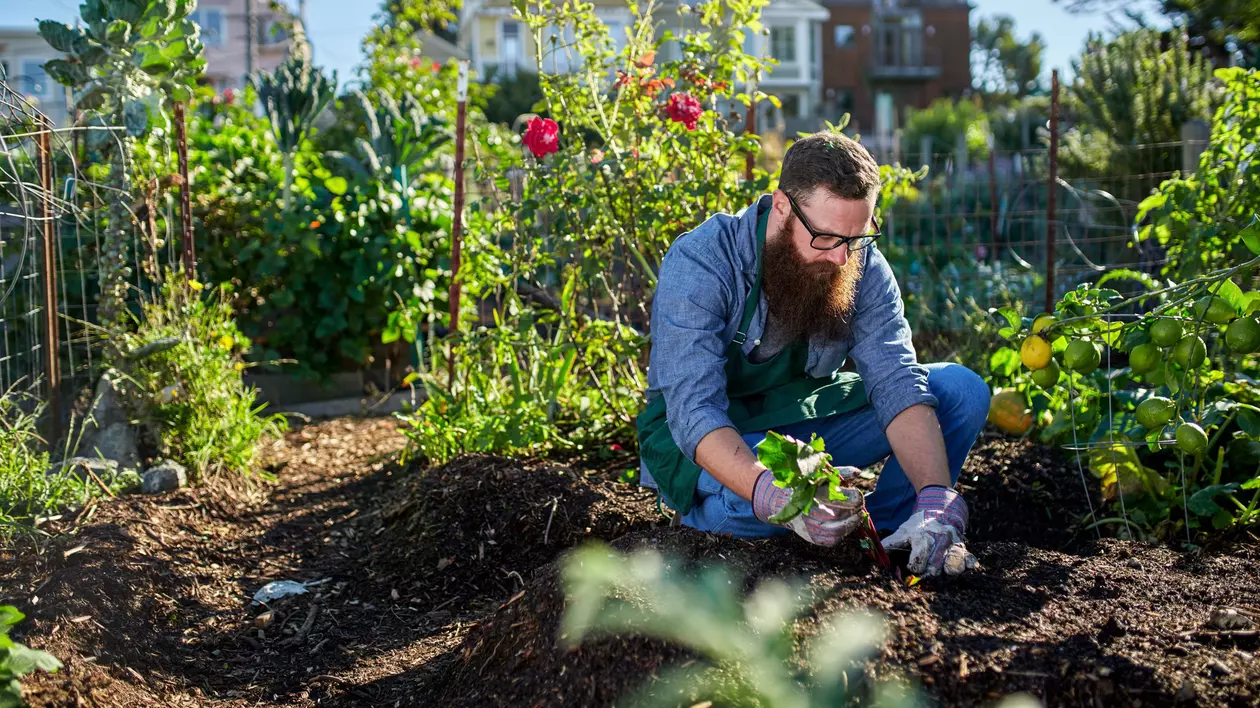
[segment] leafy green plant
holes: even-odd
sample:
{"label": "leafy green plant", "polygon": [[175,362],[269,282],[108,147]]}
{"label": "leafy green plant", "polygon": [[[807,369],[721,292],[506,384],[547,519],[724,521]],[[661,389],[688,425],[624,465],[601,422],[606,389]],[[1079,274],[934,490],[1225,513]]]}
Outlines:
{"label": "leafy green plant", "polygon": [[[42,401],[32,400],[12,387],[0,397],[0,539],[15,533],[31,533],[38,527],[38,519],[81,505],[93,497],[107,493],[117,493],[139,483],[135,474],[121,475],[100,483],[71,469],[53,469],[53,457],[38,432],[37,423],[45,408]],[[66,448],[58,457],[67,458],[77,442],[74,434],[67,436]]]}
{"label": "leafy green plant", "polygon": [[[1240,528],[1260,521],[1260,478],[1254,476],[1260,462],[1260,391],[1255,381],[1260,365],[1254,355],[1260,351],[1260,291],[1244,292],[1235,281],[1245,282],[1260,266],[1260,218],[1237,237],[1252,252],[1247,261],[1181,282],[1158,283],[1139,273],[1117,271],[1067,293],[1056,305],[1054,319],[1037,326],[1008,307],[997,312],[1007,322],[1000,335],[1009,339],[1040,338],[1049,343],[1058,375],[1023,384],[1033,410],[1043,422],[1042,440],[1068,445],[1098,480],[1104,500],[1119,508],[1120,515],[1095,521],[1122,526],[1123,533],[1167,539],[1184,530],[1189,541],[1196,532]],[[1149,289],[1129,299],[1107,286],[1114,277],[1137,280]],[[1030,379],[1037,379],[1043,363],[1025,358],[1024,364],[1038,369]]]}
{"label": "leafy green plant", "polygon": [[284,157],[284,180],[281,194],[284,209],[290,212],[293,208],[292,191],[294,154],[301,145],[316,119],[332,100],[337,80],[335,71],[331,80],[312,64],[310,46],[300,23],[295,23],[289,53],[284,63],[271,73],[260,73],[250,78],[269,120],[269,126]]}
{"label": "leafy green plant", "polygon": [[792,490],[792,495],[784,509],[769,519],[770,523],[783,524],[802,514],[808,513],[818,491],[825,487],[830,501],[847,501],[847,497],[842,490],[843,479],[830,463],[831,456],[825,452],[825,442],[814,433],[808,443],[800,441],[773,431],[768,431],[766,438],[757,448],[758,459],[774,474],[776,486]]}
{"label": "leafy green plant", "polygon": [[16,642],[9,636],[11,628],[25,619],[25,615],[12,606],[0,606],[0,708],[20,708],[25,704],[19,679],[37,670],[54,673],[62,667],[62,663],[48,652],[31,649],[22,644]]}
{"label": "leafy green plant", "polygon": [[[482,365],[460,369],[458,386],[444,386],[446,376],[440,351],[432,371],[418,376],[428,396],[416,409],[399,415],[408,426],[404,431],[412,443],[408,454],[426,457],[431,463],[441,463],[463,453],[535,454],[558,448],[575,448],[617,435],[631,417],[634,393],[617,372],[628,371],[624,358],[629,347],[619,349],[631,334],[595,324],[571,337],[563,323],[547,338],[538,330],[556,325],[559,315],[544,310],[533,317],[526,310],[524,316],[508,321],[496,320],[493,327],[480,327],[460,340],[459,349],[465,355],[474,353]],[[572,306],[572,288],[567,288],[561,312]]]}
{"label": "leafy green plant", "polygon": [[1170,146],[1180,140],[1182,125],[1193,119],[1208,120],[1221,96],[1208,61],[1191,47],[1183,32],[1175,30],[1166,34],[1154,29],[1138,29],[1105,41],[1101,35],[1091,35],[1081,59],[1073,61],[1074,79],[1065,92],[1064,117],[1070,127],[1064,134],[1059,159],[1064,177],[1123,176],[1126,180],[1109,187],[1118,197],[1139,201],[1155,184],[1129,177],[1167,173],[1180,169],[1180,151]]}
{"label": "leafy green plant", "polygon": [[[664,670],[657,680],[639,690],[630,702],[636,705],[695,705],[707,700],[722,705],[771,705],[785,708],[841,705],[856,693],[850,686],[862,672],[861,661],[875,654],[884,641],[883,621],[869,612],[856,612],[828,617],[821,632],[804,643],[805,671],[793,670],[791,661],[798,658],[792,622],[809,610],[811,597],[800,588],[778,579],[764,581],[745,599],[725,568],[715,565],[691,572],[647,549],[628,555],[617,553],[600,544],[591,544],[567,555],[561,572],[567,600],[561,631],[562,641],[571,648],[597,637],[631,632],[681,645],[695,653],[700,661]],[[877,691],[876,705],[909,705],[909,699],[884,683]]]}
{"label": "leafy green plant", "polygon": [[1167,180],[1141,203],[1137,215],[1141,239],[1154,241],[1167,250],[1168,258],[1162,274],[1177,280],[1189,279],[1202,272],[1220,268],[1234,262],[1246,252],[1243,236],[1256,213],[1260,212],[1260,160],[1256,159],[1256,136],[1260,130],[1260,70],[1224,69],[1215,73],[1225,87],[1226,97],[1213,118],[1211,136],[1194,173]]}
{"label": "leafy green plant", "polygon": [[143,304],[135,333],[125,335],[126,353],[120,366],[140,418],[151,423],[152,441],[162,455],[175,457],[189,464],[195,480],[220,470],[249,475],[255,472],[256,447],[262,437],[279,435],[288,427],[282,415],[261,415],[262,406],[255,406],[255,390],[245,387],[240,376],[246,365],[242,357],[249,343],[236,326],[224,290],[203,295],[203,286],[171,270],[153,300]]}
{"label": "leafy green plant", "polygon": [[[919,156],[922,138],[931,138],[932,153],[951,153],[956,150],[960,140],[966,145],[968,156],[978,159],[986,157],[988,153],[989,127],[987,114],[977,101],[966,99],[955,100],[944,98],[935,101],[925,109],[910,111],[903,138],[906,152],[913,156]],[[922,157],[930,164],[931,154]]]}
{"label": "leafy green plant", "polygon": [[187,17],[196,4],[191,0],[85,0],[80,8],[83,27],[76,28],[47,19],[39,23],[41,37],[66,57],[45,63],[44,68],[54,80],[73,89],[75,107],[85,112],[82,122],[101,128],[123,126],[124,131],[96,130],[85,133],[88,148],[106,151],[110,156],[109,181],[115,195],[110,201],[100,258],[100,320],[108,327],[119,327],[124,320],[127,285],[132,274],[129,240],[131,217],[122,195],[131,194],[132,157],[136,140],[151,135],[154,129],[166,127],[166,101],[189,101],[194,83],[205,69],[198,26]]}

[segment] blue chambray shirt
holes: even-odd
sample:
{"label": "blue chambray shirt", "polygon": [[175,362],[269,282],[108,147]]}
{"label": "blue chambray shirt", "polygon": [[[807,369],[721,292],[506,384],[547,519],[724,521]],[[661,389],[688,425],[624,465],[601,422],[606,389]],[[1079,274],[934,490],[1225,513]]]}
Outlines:
{"label": "blue chambray shirt", "polygon": [[[727,415],[725,353],[741,323],[743,307],[757,276],[756,232],[759,213],[770,207],[771,195],[762,195],[753,206],[734,215],[718,213],[675,240],[664,257],[652,308],[647,400],[665,395],[668,423],[673,438],[684,455],[693,462],[700,439],[720,427],[735,427]],[[829,342],[816,338],[810,342],[806,371],[813,377],[829,376],[852,356],[882,430],[904,409],[920,403],[936,407],[939,401],[929,391],[927,370],[917,362],[898,284],[885,257],[872,245],[854,255],[866,258],[848,341]],[[742,349],[745,355],[757,346],[766,323],[767,302],[763,291]],[[656,486],[645,467],[642,484]]]}

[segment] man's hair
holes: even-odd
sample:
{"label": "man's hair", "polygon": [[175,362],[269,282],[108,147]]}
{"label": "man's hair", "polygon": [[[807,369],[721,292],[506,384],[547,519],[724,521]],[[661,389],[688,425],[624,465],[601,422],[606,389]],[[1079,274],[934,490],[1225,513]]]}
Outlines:
{"label": "man's hair", "polygon": [[779,188],[795,199],[805,200],[820,186],[844,200],[868,200],[878,193],[881,183],[878,165],[868,151],[858,142],[839,133],[826,131],[814,134],[796,141],[786,152],[781,168]]}

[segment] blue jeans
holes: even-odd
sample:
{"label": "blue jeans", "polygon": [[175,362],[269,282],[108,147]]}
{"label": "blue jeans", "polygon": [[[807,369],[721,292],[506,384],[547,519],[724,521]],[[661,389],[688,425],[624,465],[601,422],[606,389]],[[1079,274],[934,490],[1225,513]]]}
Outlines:
{"label": "blue jeans", "polygon": [[[871,406],[867,405],[851,413],[775,428],[777,432],[807,441],[814,432],[824,439],[833,464],[864,468],[888,458],[881,471],[874,491],[866,495],[866,507],[879,531],[893,531],[912,515],[916,499],[916,492],[895,457],[891,457],[891,448]],[[928,364],[930,390],[940,402],[936,412],[944,438],[952,483],[956,483],[965,460],[987,419],[990,395],[988,387],[977,374],[957,363]],[[755,517],[751,502],[732,492],[706,471],[702,471],[698,483],[696,504],[681,520],[682,524],[698,530],[744,538],[758,538],[792,533],[788,528],[764,523]],[[765,437],[765,430],[741,436],[753,450]]]}

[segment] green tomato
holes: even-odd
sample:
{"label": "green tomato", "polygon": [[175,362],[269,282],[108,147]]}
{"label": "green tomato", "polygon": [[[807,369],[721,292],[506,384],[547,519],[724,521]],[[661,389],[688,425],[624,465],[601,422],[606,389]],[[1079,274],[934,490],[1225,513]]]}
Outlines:
{"label": "green tomato", "polygon": [[1175,436],[1178,448],[1187,454],[1196,455],[1200,453],[1207,447],[1208,437],[1205,431],[1197,423],[1184,423],[1177,427]]}
{"label": "green tomato", "polygon": [[1162,347],[1172,347],[1180,341],[1183,335],[1183,328],[1180,321],[1171,319],[1159,319],[1152,326],[1150,330],[1151,339],[1158,345]]}
{"label": "green tomato", "polygon": [[1157,396],[1146,399],[1139,404],[1136,410],[1136,418],[1141,425],[1149,430],[1158,430],[1170,422],[1176,414],[1177,410],[1176,404],[1170,398]]}

